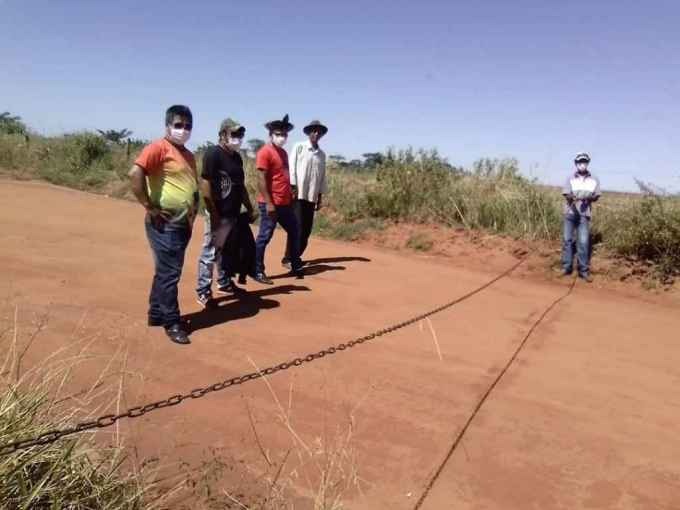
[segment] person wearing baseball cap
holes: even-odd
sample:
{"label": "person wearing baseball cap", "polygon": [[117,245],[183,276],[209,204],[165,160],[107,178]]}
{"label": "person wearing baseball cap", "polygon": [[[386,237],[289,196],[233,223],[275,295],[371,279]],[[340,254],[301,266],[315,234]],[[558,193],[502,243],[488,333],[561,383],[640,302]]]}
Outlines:
{"label": "person wearing baseball cap", "polygon": [[[301,258],[306,249],[313,227],[315,212],[321,209],[323,195],[327,193],[326,166],[326,155],[319,145],[320,139],[328,132],[328,128],[318,120],[312,120],[302,131],[308,136],[308,140],[297,143],[291,151],[290,164],[290,178],[294,197],[293,208],[298,224],[300,232],[300,246],[299,253]],[[288,243],[285,256],[282,261],[283,266],[290,268],[290,254],[293,247]]]}
{"label": "person wearing baseball cap", "polygon": [[274,283],[266,274],[264,260],[266,248],[272,238],[277,224],[281,225],[287,233],[290,250],[291,273],[299,278],[303,277],[299,252],[299,233],[297,221],[292,207],[293,197],[290,179],[288,160],[288,155],[284,148],[289,132],[295,127],[289,122],[289,118],[287,114],[280,120],[269,121],[265,126],[269,133],[269,143],[265,144],[258,152],[256,156],[256,165],[258,177],[258,204],[260,215],[260,223],[259,232],[256,240],[255,273],[254,279],[260,283],[270,285]]}
{"label": "person wearing baseball cap", "polygon": [[601,196],[599,180],[592,175],[588,169],[591,158],[586,152],[576,154],[574,161],[576,168],[575,172],[565,182],[562,193],[565,198],[562,259],[563,276],[571,275],[574,263],[574,254],[576,250],[577,265],[579,277],[588,282],[593,281],[590,272],[590,234],[592,214],[592,204],[598,200]]}
{"label": "person wearing baseball cap", "polygon": [[240,150],[246,128],[229,118],[221,123],[218,134],[219,140],[217,145],[209,147],[204,153],[202,170],[199,183],[207,214],[205,224],[206,230],[202,254],[199,261],[197,300],[203,307],[207,307],[212,299],[211,293],[213,261],[218,263],[218,292],[225,294],[240,290],[232,281],[233,268],[227,267],[227,257],[222,256],[226,242],[236,225],[242,204],[246,209],[252,221],[254,217],[254,210],[245,183],[245,175]]}

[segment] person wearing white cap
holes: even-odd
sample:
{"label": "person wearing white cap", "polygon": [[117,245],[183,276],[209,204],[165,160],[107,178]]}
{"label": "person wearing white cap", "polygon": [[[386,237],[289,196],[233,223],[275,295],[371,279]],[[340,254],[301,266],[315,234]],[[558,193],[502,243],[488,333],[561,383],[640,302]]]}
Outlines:
{"label": "person wearing white cap", "polygon": [[592,278],[590,274],[590,230],[592,214],[592,203],[596,202],[601,196],[599,180],[592,175],[588,169],[590,161],[590,157],[587,153],[583,152],[577,154],[575,158],[576,171],[566,181],[562,193],[565,198],[562,259],[563,276],[571,275],[574,263],[574,251],[576,251],[578,274],[584,281],[591,282]]}

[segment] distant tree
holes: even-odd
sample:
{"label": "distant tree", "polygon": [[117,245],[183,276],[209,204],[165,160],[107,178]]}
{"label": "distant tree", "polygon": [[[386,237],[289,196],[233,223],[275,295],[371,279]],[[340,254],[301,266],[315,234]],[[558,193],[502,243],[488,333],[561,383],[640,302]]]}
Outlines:
{"label": "distant tree", "polygon": [[110,142],[118,144],[122,144],[133,132],[127,129],[117,130],[110,129],[105,131],[99,129],[97,130],[104,139]]}
{"label": "distant tree", "polygon": [[207,141],[197,147],[195,152],[198,153],[200,152],[204,152],[209,148],[215,145],[215,144],[210,141]]}
{"label": "distant tree", "polygon": [[365,153],[361,155],[364,159],[364,166],[367,168],[373,168],[383,163],[384,159],[384,155],[379,152],[375,152],[371,153]]}
{"label": "distant tree", "polygon": [[10,112],[4,112],[0,114],[0,133],[9,134],[17,134],[26,135],[28,130],[26,125],[22,122],[21,117],[11,115]]}
{"label": "distant tree", "polygon": [[254,157],[257,153],[266,143],[264,140],[256,138],[252,139],[251,139],[246,142],[248,146],[248,151],[251,156]]}
{"label": "distant tree", "polygon": [[139,149],[149,144],[150,142],[149,140],[141,139],[135,139],[129,138],[128,137],[127,142],[130,147],[134,149]]}
{"label": "distant tree", "polygon": [[353,168],[360,169],[363,167],[363,164],[361,160],[357,159],[352,159],[348,164],[349,166]]}
{"label": "distant tree", "polygon": [[339,154],[332,154],[330,155],[329,156],[329,160],[339,164],[345,162],[346,160],[347,159],[343,156]]}

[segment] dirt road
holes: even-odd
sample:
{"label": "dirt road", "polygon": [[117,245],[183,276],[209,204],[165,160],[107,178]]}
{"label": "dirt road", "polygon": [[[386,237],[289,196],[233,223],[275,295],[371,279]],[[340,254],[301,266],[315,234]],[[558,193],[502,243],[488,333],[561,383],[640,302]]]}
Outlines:
{"label": "dirt road", "polygon": [[[21,326],[27,328],[35,314],[48,314],[48,327],[29,350],[32,363],[78,336],[99,335],[94,349],[109,355],[123,347],[127,353],[125,405],[136,405],[254,370],[251,361],[263,367],[371,332],[459,296],[492,278],[497,269],[511,265],[515,259],[502,253],[483,270],[461,261],[404,255],[361,246],[314,239],[307,257],[315,261],[304,281],[280,277],[273,288],[249,282],[247,298],[222,300],[217,311],[201,313],[193,293],[202,226],[197,223],[180,288],[181,306],[195,327],[190,347],[170,343],[161,330],[146,328],[146,304],[152,268],[149,250],[143,233],[141,208],[134,204],[40,184],[0,181],[0,275],[1,298],[19,306]],[[489,289],[420,325],[268,378],[290,422],[281,423],[279,406],[263,381],[256,381],[121,424],[128,441],[136,445],[141,456],[194,465],[212,457],[228,459],[229,467],[212,484],[219,489],[241,477],[257,479],[278,465],[294,443],[284,475],[301,497],[316,491],[307,479],[334,446],[343,449],[361,477],[361,491],[353,490],[343,496],[348,509],[411,509],[478,401],[538,316],[568,285],[549,283],[519,273],[496,283]],[[546,318],[479,413],[425,501],[423,509],[549,509],[553,508],[680,509],[680,391],[680,314],[670,302],[632,297],[578,284],[573,293]],[[278,274],[282,235],[278,232],[268,254],[269,273]],[[83,367],[81,377],[84,385],[105,361],[101,359]],[[293,440],[293,432],[308,449]]]}

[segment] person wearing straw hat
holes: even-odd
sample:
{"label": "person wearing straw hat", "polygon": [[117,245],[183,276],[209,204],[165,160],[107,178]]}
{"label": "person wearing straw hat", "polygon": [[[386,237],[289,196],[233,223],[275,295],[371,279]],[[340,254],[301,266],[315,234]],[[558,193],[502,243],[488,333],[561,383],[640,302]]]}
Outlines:
{"label": "person wearing straw hat", "polygon": [[246,186],[242,159],[239,152],[246,128],[228,117],[221,123],[218,134],[219,138],[218,144],[210,147],[204,153],[202,171],[199,182],[206,208],[205,234],[202,254],[199,259],[197,295],[197,301],[206,308],[212,300],[211,288],[212,284],[213,262],[218,262],[218,292],[224,294],[233,293],[240,290],[231,279],[235,269],[227,266],[228,257],[222,257],[226,242],[236,225],[242,204],[246,209],[249,217],[254,219],[254,212]]}
{"label": "person wearing straw hat", "polygon": [[256,240],[255,273],[254,279],[260,283],[270,285],[274,283],[266,274],[264,260],[266,248],[272,237],[277,224],[281,225],[287,233],[290,249],[291,273],[299,278],[303,277],[299,252],[299,235],[298,226],[292,206],[293,197],[290,179],[287,153],[283,147],[287,141],[288,133],[295,127],[289,122],[289,118],[287,114],[282,119],[268,122],[265,126],[269,132],[269,143],[265,144],[258,152],[256,156],[256,165],[258,177],[258,206],[260,214],[260,223],[259,232]]}
{"label": "person wearing straw hat", "polygon": [[600,183],[589,171],[590,156],[583,151],[575,156],[576,171],[567,180],[563,188],[563,194],[565,198],[562,261],[564,277],[572,274],[574,262],[574,245],[576,248],[578,276],[587,282],[593,281],[590,272],[590,227],[592,215],[592,204],[600,198]]}
{"label": "person wearing straw hat", "polygon": [[[308,140],[297,143],[292,149],[290,159],[290,179],[294,197],[293,209],[297,220],[300,233],[300,245],[299,252],[300,258],[305,253],[313,227],[315,212],[321,209],[323,196],[327,191],[326,168],[326,155],[319,145],[320,139],[328,132],[328,128],[318,120],[312,120],[302,131],[308,136]],[[289,241],[282,264],[290,269],[290,255],[292,248]]]}

